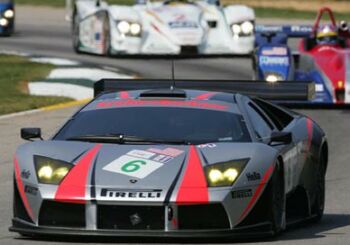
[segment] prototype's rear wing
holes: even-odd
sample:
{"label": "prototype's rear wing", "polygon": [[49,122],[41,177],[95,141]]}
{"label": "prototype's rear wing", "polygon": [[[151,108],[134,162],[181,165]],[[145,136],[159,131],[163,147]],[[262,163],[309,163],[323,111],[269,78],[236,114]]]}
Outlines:
{"label": "prototype's rear wing", "polygon": [[183,89],[191,89],[211,91],[234,93],[240,93],[246,95],[259,97],[266,100],[287,101],[304,101],[313,100],[315,93],[315,85],[313,82],[295,81],[284,81],[273,83],[269,83],[265,81],[255,81],[247,80],[249,81],[235,80],[177,80],[145,79],[102,79],[94,84],[94,95],[96,96],[102,93],[135,90],[162,89],[172,88]]}
{"label": "prototype's rear wing", "polygon": [[313,26],[311,25],[284,25],[280,26],[274,25],[257,25],[255,28],[255,32],[258,33],[283,33],[287,35],[289,37],[300,38],[309,36],[313,31]]}

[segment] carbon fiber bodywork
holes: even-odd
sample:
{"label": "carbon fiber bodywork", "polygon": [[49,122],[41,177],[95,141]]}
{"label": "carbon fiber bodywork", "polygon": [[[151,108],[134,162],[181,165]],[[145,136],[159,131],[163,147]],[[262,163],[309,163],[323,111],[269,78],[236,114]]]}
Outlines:
{"label": "carbon fiber bodywork", "polygon": [[[197,110],[222,110],[241,115],[247,128],[250,140],[239,142],[212,142],[201,144],[118,144],[62,140],[58,136],[63,128],[51,140],[37,141],[22,145],[18,148],[15,159],[14,212],[13,226],[9,230],[28,235],[49,235],[140,236],[178,237],[224,237],[261,236],[272,235],[276,233],[270,214],[271,205],[272,177],[278,168],[283,176],[284,195],[287,199],[282,210],[283,220],[280,229],[285,229],[286,224],[297,219],[307,219],[315,215],[317,180],[315,173],[320,164],[320,158],[327,156],[327,143],[323,132],[316,123],[301,115],[290,112],[262,101],[237,94],[220,93],[192,90],[187,90],[182,92],[186,98],[171,98],[171,94],[157,91],[155,98],[149,91],[134,91],[102,94],[83,108],[69,120],[67,125],[81,113],[103,110],[119,110],[123,108],[144,108],[148,107],[179,108],[186,107]],[[206,169],[215,164],[241,160],[247,163],[231,186],[209,187]],[[60,184],[47,184],[39,183],[36,167],[38,156],[73,164],[72,168]],[[270,139],[258,138],[247,107],[253,105],[257,108],[260,116],[265,118],[271,125],[271,131],[291,132],[292,140],[289,144],[271,144]],[[136,174],[131,171],[120,172],[118,163],[136,159],[146,161],[148,165]],[[287,118],[280,118],[281,125],[275,125],[273,115],[277,110]],[[302,214],[288,211],[300,209],[299,204],[306,204]],[[263,105],[271,105],[270,112],[262,110]],[[197,127],[202,127],[199,120]]]}

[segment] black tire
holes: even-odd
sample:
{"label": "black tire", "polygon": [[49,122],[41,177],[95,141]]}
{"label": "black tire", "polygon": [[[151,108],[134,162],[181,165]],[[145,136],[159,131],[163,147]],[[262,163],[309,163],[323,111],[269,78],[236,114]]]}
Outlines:
{"label": "black tire", "polygon": [[76,53],[81,53],[80,48],[79,50],[80,44],[80,37],[79,32],[80,34],[79,21],[79,17],[75,9],[73,16],[72,27],[72,38],[73,48]]}
{"label": "black tire", "polygon": [[270,219],[272,226],[272,230],[274,233],[274,235],[278,235],[285,227],[285,206],[286,202],[284,186],[284,177],[282,166],[281,164],[276,164],[276,166],[268,186],[269,190],[270,199],[269,208],[269,213]]}
{"label": "black tire", "polygon": [[321,156],[317,172],[316,194],[316,195],[314,207],[315,218],[314,220],[315,222],[319,222],[322,218],[324,213],[325,203],[325,175],[326,173],[325,168],[326,164],[325,163],[325,159]]}
{"label": "black tire", "polygon": [[103,32],[104,38],[104,47],[103,54],[107,56],[111,56],[112,55],[111,50],[111,45],[110,28],[109,19],[108,15],[106,15],[104,23],[104,28]]}

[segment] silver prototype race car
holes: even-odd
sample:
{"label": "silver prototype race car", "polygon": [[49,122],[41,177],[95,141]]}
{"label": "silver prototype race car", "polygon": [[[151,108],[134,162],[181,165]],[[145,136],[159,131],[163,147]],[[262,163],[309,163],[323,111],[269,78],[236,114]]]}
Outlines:
{"label": "silver prototype race car", "polygon": [[110,5],[103,1],[97,0],[75,0],[69,6],[69,15],[72,22],[73,42],[74,49],[78,52],[84,52],[103,55],[134,54],[143,55],[168,55],[191,54],[222,54],[231,55],[235,54],[244,55],[250,54],[254,48],[254,27],[255,15],[252,9],[242,5],[230,5],[225,7],[221,6],[219,0],[203,0],[199,1],[189,0],[144,1],[139,0],[132,6]]}
{"label": "silver prototype race car", "polygon": [[[13,224],[10,230],[27,236],[44,235],[144,236],[175,237],[229,237],[274,235],[285,229],[286,225],[309,219],[318,220],[323,216],[328,149],[324,131],[311,119],[260,99],[247,97],[233,92],[254,87],[255,91],[265,89],[265,98],[280,100],[282,96],[303,98],[310,90],[307,85],[300,83],[282,83],[272,87],[268,84],[249,81],[242,83],[230,81],[187,81],[103,80],[95,84],[96,98],[72,116],[50,140],[39,140],[22,145],[17,150],[14,161],[14,211]],[[41,139],[40,128],[26,128],[21,131],[22,138],[28,140]],[[280,91],[276,97],[272,90]],[[208,91],[195,90],[199,87]]]}

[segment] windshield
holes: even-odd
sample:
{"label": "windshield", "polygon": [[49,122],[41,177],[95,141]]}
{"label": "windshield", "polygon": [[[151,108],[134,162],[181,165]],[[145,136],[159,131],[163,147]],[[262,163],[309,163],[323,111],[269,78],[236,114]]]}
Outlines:
{"label": "windshield", "polygon": [[102,136],[117,135],[134,136],[149,140],[178,141],[191,143],[218,142],[246,142],[250,141],[250,137],[244,122],[242,116],[234,113],[203,109],[183,108],[155,107],[135,107],[131,108],[107,109],[81,112],[66,124],[54,138],[56,140],[67,140],[87,136]]}

